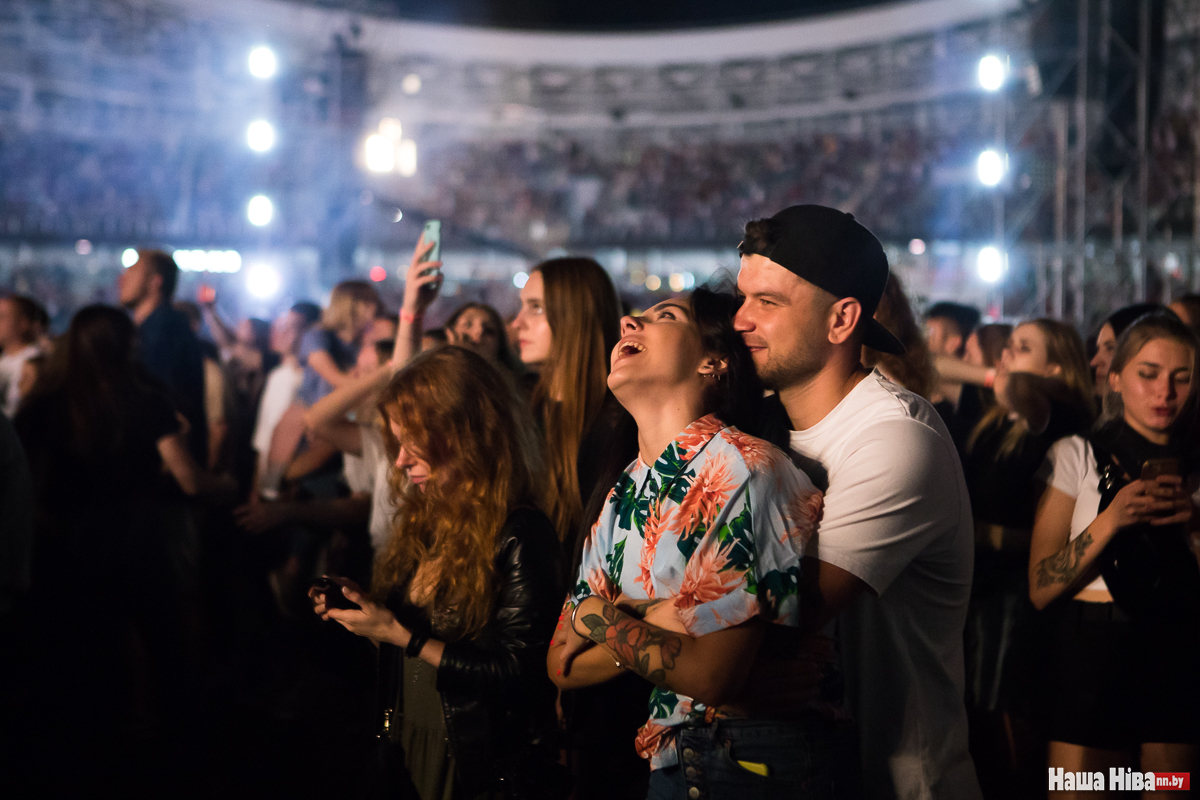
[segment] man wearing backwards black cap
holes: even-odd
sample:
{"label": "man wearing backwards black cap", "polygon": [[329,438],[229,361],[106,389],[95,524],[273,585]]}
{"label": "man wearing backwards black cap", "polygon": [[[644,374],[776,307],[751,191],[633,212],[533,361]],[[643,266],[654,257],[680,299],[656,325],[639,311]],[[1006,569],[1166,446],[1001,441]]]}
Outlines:
{"label": "man wearing backwards black cap", "polygon": [[889,353],[903,353],[900,342],[872,318],[888,278],[888,263],[879,241],[849,214],[819,206],[795,206],[746,226],[738,285],[745,300],[734,321],[752,352],[763,380],[775,389],[792,422],[791,447],[828,479],[823,513],[814,539],[817,558],[803,559],[801,612],[809,629],[822,629],[836,618],[849,708],[858,724],[866,797],[972,800],[981,794],[968,749],[964,694],[962,634],[972,577],[973,531],[969,499],[955,447],[941,419],[928,402],[860,365],[861,344]]}

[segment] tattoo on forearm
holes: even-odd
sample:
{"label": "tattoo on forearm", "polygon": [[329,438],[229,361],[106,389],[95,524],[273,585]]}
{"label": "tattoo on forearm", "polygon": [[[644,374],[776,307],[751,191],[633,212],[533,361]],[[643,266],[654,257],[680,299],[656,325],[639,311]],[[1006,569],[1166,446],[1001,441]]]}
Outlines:
{"label": "tattoo on forearm", "polygon": [[1080,535],[1061,550],[1039,562],[1037,569],[1037,588],[1043,588],[1057,584],[1069,584],[1078,577],[1084,553],[1093,542],[1090,531],[1085,529]]}
{"label": "tattoo on forearm", "polygon": [[666,681],[666,672],[675,668],[676,660],[682,649],[682,641],[677,635],[657,629],[627,615],[610,605],[605,605],[600,614],[585,614],[581,620],[588,630],[588,638],[611,649],[623,665],[655,684],[660,685]]}

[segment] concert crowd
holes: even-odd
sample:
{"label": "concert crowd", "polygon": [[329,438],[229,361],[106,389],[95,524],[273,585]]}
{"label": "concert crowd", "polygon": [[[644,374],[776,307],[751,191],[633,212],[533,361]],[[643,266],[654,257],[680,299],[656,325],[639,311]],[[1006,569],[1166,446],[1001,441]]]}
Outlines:
{"label": "concert crowd", "polygon": [[944,301],[916,315],[876,236],[849,214],[819,205],[795,205],[743,225],[738,272],[637,311],[624,305],[606,271],[589,257],[552,258],[532,268],[511,321],[484,303],[465,303],[439,328],[425,323],[443,280],[431,241],[416,243],[400,308],[387,308],[369,281],[338,283],[325,306],[299,301],[272,319],[225,319],[211,294],[201,304],[175,300],[178,267],[167,252],[145,249],[119,279],[119,306],[88,304],[55,336],[41,298],[0,294],[0,770],[17,797],[317,797],[433,799],[929,798],[939,800],[1045,797],[1047,770],[1200,772],[1200,435],[1195,384],[1200,295],[1118,309],[1089,337],[1054,318],[983,324],[978,309]]}

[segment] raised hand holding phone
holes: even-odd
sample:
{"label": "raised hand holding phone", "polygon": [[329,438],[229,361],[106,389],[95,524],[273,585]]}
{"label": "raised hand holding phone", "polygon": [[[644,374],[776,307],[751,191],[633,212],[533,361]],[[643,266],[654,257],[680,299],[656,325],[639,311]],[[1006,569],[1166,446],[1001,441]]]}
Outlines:
{"label": "raised hand holding phone", "polygon": [[[425,311],[436,297],[442,283],[441,262],[438,258],[440,249],[440,225],[431,229],[427,223],[426,228],[418,242],[405,277],[405,292],[401,313],[402,321],[410,322],[423,315]],[[431,232],[436,238],[427,237]],[[407,315],[409,319],[403,319]]]}

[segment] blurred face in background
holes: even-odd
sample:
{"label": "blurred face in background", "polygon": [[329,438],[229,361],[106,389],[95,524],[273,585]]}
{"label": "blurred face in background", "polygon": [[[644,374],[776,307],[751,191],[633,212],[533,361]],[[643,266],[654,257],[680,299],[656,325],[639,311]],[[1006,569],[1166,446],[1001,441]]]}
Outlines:
{"label": "blurred face in background", "polygon": [[454,343],[471,350],[491,360],[498,360],[500,353],[500,332],[490,314],[479,308],[469,308],[459,315],[451,331]]}
{"label": "blurred face in background", "polygon": [[388,340],[396,338],[397,330],[397,324],[387,317],[376,317],[364,334],[361,347],[368,348],[373,346],[375,342]]}
{"label": "blurred face in background", "polygon": [[[126,308],[132,308],[151,296],[151,293],[157,291],[155,280],[158,276],[151,267],[150,262],[140,257],[133,265],[121,272],[118,282],[119,303]],[[157,285],[161,285],[160,278]]]}
{"label": "blurred face in background", "polygon": [[0,298],[0,349],[21,347],[33,337],[30,323],[20,313],[15,303],[7,298]]}
{"label": "blurred face in background", "polygon": [[1096,344],[1097,348],[1096,354],[1090,362],[1095,371],[1095,391],[1097,395],[1102,397],[1108,385],[1108,376],[1115,352],[1117,339],[1112,324],[1105,323],[1099,331]]}
{"label": "blurred face in background", "polygon": [[293,311],[287,311],[276,318],[272,324],[270,340],[270,344],[272,351],[282,356],[291,355],[295,353],[304,324],[304,319],[302,315]]}
{"label": "blurred face in background", "polygon": [[925,330],[928,344],[931,352],[936,355],[948,355],[953,356],[958,354],[963,344],[962,337],[957,325],[951,320],[944,317],[936,317],[925,321]]}
{"label": "blurred face in background", "polygon": [[1062,370],[1061,366],[1049,361],[1047,338],[1036,325],[1027,323],[1019,326],[1014,330],[1002,355],[1000,368],[1007,372],[1024,372],[1049,377],[1059,376]]}
{"label": "blurred face in background", "polygon": [[540,271],[535,270],[530,275],[525,285],[520,291],[521,307],[513,326],[517,334],[517,342],[521,361],[528,365],[540,365],[549,359],[551,350],[552,334],[545,312],[544,289],[544,282]]}

